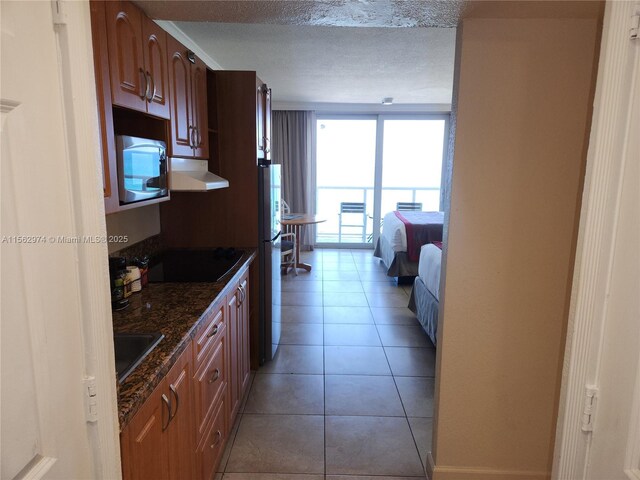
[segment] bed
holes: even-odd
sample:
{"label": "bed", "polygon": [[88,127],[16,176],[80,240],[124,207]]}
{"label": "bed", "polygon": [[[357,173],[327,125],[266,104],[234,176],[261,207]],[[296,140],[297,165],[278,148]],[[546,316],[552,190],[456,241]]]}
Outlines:
{"label": "bed", "polygon": [[421,245],[442,240],[444,212],[394,211],[384,215],[382,231],[375,248],[374,256],[380,258],[387,268],[387,275],[393,277],[416,277],[418,273],[418,264]]}
{"label": "bed", "polygon": [[437,336],[440,280],[442,251],[440,241],[435,244],[422,245],[420,253],[418,272],[418,276],[415,278],[409,301],[409,307],[416,315],[420,323],[435,346],[437,343]]}

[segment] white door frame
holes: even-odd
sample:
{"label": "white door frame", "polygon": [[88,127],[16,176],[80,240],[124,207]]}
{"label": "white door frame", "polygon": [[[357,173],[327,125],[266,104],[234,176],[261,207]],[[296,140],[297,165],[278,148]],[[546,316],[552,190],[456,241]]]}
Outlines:
{"label": "white door frame", "polygon": [[587,469],[591,435],[582,430],[587,385],[597,385],[608,291],[613,263],[613,253],[621,187],[621,179],[624,167],[624,146],[628,140],[626,135],[629,118],[629,102],[634,71],[629,67],[628,52],[640,39],[630,39],[631,17],[639,4],[635,1],[610,1],[606,4],[592,125],[588,154],[572,292],[557,428],[552,478],[560,480],[584,478]]}
{"label": "white door frame", "polygon": [[59,71],[62,87],[61,93],[64,118],[65,141],[70,167],[68,173],[71,183],[76,235],[97,237],[103,248],[96,248],[96,244],[82,243],[77,244],[78,292],[82,319],[85,365],[85,377],[95,377],[97,397],[97,420],[87,424],[88,440],[93,456],[95,478],[114,479],[121,478],[119,439],[112,317],[110,301],[107,244],[99,238],[107,238],[103,195],[102,152],[100,143],[91,31],[89,1],[52,0],[59,58]]}
{"label": "white door frame", "polygon": [[[57,0],[64,13],[57,28],[58,44],[60,55],[60,71],[63,88],[66,140],[70,162],[72,166],[70,173],[77,235],[98,235],[106,238],[106,227],[103,195],[102,152],[100,140],[93,56],[89,1]],[[86,377],[95,377],[98,396],[97,409],[97,421],[89,424],[89,439],[94,457],[94,467],[97,478],[121,478],[116,382],[114,376],[115,369],[112,316],[110,301],[107,244],[102,242],[103,249],[96,249],[92,244],[78,244],[79,289],[81,306],[83,313],[83,329]]]}

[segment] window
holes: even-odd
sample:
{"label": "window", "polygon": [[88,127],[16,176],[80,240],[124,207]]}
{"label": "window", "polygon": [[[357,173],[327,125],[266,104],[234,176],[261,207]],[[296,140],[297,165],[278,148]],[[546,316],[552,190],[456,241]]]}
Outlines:
{"label": "window", "polygon": [[[327,221],[317,225],[316,244],[327,245],[372,246],[380,233],[381,220],[386,213],[395,210],[398,202],[421,203],[424,211],[440,210],[440,193],[445,140],[448,126],[448,115],[383,115],[318,116],[316,127],[317,131],[316,181],[317,191],[317,214]],[[341,213],[341,205],[345,203],[363,203],[366,213]]]}

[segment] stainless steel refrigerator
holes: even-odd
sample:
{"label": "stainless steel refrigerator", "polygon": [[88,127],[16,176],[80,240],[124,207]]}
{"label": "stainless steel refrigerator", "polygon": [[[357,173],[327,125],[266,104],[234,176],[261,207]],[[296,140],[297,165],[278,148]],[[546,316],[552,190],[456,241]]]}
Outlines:
{"label": "stainless steel refrigerator", "polygon": [[260,308],[260,364],[271,361],[277,350],[281,332],[281,312],[280,308],[281,282],[280,214],[281,192],[281,165],[275,165],[260,160],[265,163],[258,164],[259,174],[259,257],[260,283],[259,294]]}

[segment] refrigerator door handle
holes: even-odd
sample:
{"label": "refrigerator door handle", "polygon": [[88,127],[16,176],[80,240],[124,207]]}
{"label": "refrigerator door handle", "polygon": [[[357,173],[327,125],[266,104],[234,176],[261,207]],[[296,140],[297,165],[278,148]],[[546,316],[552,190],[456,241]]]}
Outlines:
{"label": "refrigerator door handle", "polygon": [[282,231],[279,231],[272,239],[268,240],[264,240],[265,243],[270,243],[275,242],[282,233]]}

